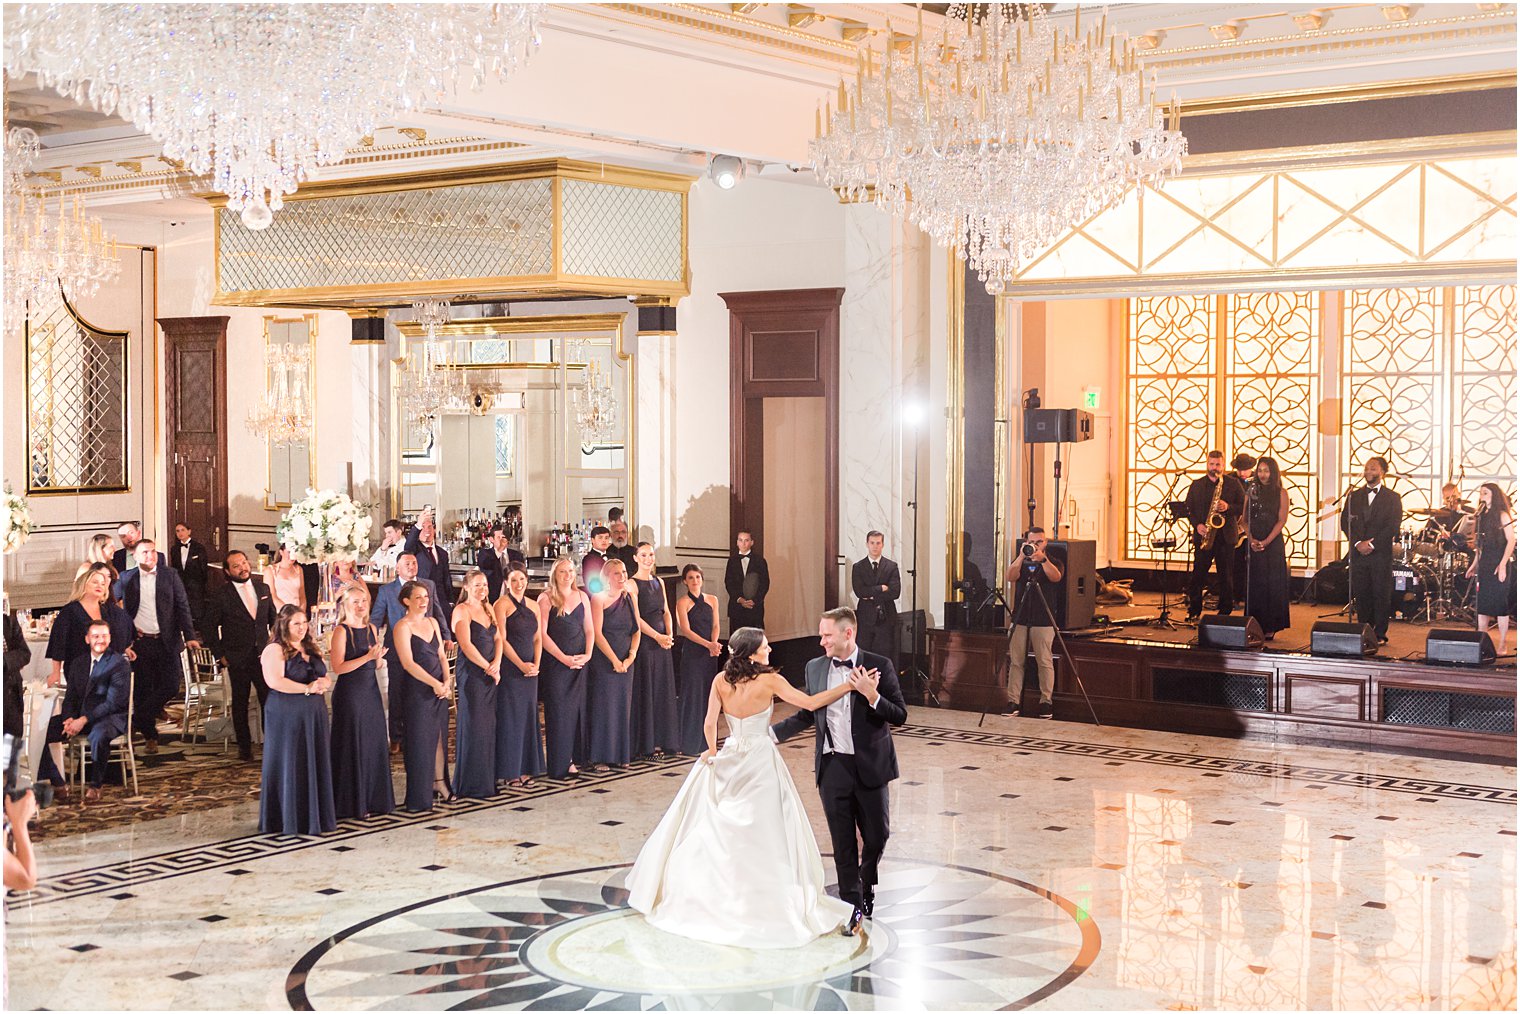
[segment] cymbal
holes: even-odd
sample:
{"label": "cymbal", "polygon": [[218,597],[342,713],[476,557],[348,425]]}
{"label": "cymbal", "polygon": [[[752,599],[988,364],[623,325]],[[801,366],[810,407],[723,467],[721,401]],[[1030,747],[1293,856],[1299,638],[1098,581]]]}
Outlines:
{"label": "cymbal", "polygon": [[1442,515],[1448,513],[1444,508],[1417,508],[1404,511],[1405,517],[1433,517]]}

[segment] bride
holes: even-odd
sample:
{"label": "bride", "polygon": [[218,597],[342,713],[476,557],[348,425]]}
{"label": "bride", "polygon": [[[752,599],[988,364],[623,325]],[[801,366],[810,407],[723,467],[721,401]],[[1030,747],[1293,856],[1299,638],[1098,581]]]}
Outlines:
{"label": "bride", "polygon": [[[705,729],[708,746],[644,846],[627,879],[630,907],[644,914],[648,924],[667,932],[714,943],[755,948],[796,948],[847,923],[853,907],[824,893],[824,867],[804,806],[769,730],[774,697],[808,710],[825,707],[854,689],[851,680],[816,696],[801,693],[767,665],[771,650],[762,630],[746,627],[734,632],[729,642],[731,658],[710,693]],[[715,749],[719,711],[727,715],[730,733],[721,751]]]}

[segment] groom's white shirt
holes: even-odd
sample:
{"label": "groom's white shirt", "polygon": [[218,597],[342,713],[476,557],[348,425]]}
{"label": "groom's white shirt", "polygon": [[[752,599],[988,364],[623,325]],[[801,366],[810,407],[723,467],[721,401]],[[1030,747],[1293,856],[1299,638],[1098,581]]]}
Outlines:
{"label": "groom's white shirt", "polygon": [[[829,735],[824,744],[823,751],[851,755],[855,752],[853,746],[852,715],[854,693],[849,693],[825,708],[825,720]],[[828,677],[825,689],[833,689],[846,680],[850,672],[859,665],[859,645],[846,658],[847,666],[835,666],[831,657],[825,656],[828,666]],[[883,698],[878,693],[877,706]]]}

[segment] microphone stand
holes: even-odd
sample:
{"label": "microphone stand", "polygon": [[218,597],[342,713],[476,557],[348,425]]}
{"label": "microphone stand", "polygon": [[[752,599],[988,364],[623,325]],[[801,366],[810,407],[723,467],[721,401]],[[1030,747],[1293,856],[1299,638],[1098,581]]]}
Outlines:
{"label": "microphone stand", "polygon": [[[1349,615],[1352,608],[1350,589],[1350,570],[1353,565],[1354,547],[1348,546],[1348,552],[1344,558],[1347,564],[1348,589],[1347,593],[1348,603],[1340,609],[1327,614],[1319,614],[1321,619],[1334,616]],[[1331,504],[1337,514],[1343,510],[1342,506],[1354,490],[1356,482],[1352,481]],[[1297,601],[1301,604],[1312,588],[1316,588],[1320,582],[1321,568],[1307,586]],[[1316,516],[1316,523],[1326,518],[1325,512],[1318,512]],[[1342,535],[1338,534],[1336,542],[1338,548]],[[1337,533],[1341,532],[1338,524]]]}

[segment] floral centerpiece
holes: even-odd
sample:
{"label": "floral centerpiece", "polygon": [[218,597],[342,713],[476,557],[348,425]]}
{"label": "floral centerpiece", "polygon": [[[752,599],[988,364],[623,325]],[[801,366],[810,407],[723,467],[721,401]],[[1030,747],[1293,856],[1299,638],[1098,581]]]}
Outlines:
{"label": "floral centerpiece", "polygon": [[372,524],[369,507],[353,500],[346,494],[334,491],[308,489],[304,498],[293,504],[276,527],[277,539],[291,554],[296,562],[319,565],[321,574],[317,609],[313,618],[321,633],[336,621],[332,569],[334,564],[345,561],[353,562],[368,551],[368,539]]}
{"label": "floral centerpiece", "polygon": [[0,529],[0,552],[9,553],[17,552],[28,539],[32,530],[33,524],[28,504],[24,497],[13,492],[7,485],[3,494],[5,515],[2,529]]}

